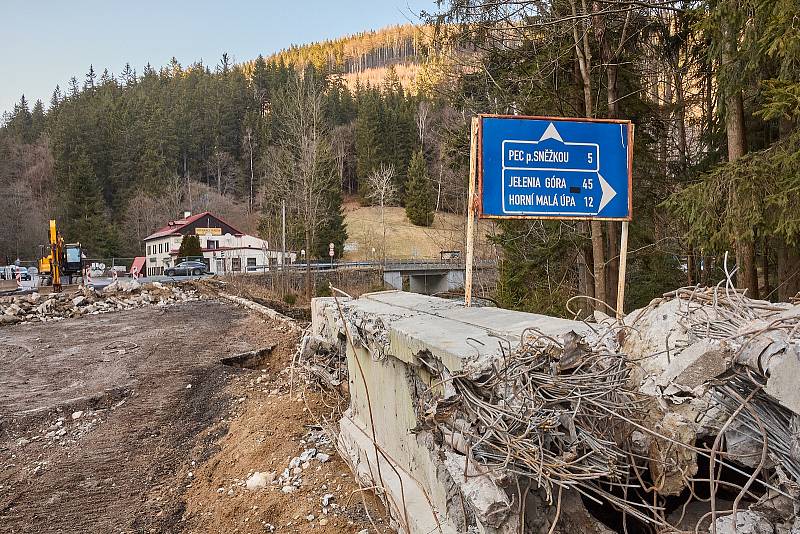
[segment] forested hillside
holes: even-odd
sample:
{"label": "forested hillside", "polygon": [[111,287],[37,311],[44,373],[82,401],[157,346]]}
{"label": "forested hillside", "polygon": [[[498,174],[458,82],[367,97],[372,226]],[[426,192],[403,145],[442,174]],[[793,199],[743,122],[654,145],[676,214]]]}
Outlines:
{"label": "forested hillside", "polygon": [[[751,296],[786,299],[800,290],[800,133],[800,31],[796,23],[797,0],[679,0],[655,3],[624,0],[582,4],[560,0],[511,3],[467,0],[445,3],[425,20],[424,40],[411,25],[313,45],[292,47],[270,58],[232,65],[225,55],[217,65],[177,64],[116,74],[89,72],[54,92],[48,105],[20,100],[0,131],[0,203],[6,222],[0,235],[0,258],[31,257],[44,237],[44,219],[55,216],[64,222],[68,239],[84,241],[93,256],[139,254],[143,235],[184,209],[211,209],[275,243],[281,203],[287,203],[291,247],[324,255],[331,240],[339,252],[346,235],[341,212],[342,197],[357,196],[363,204],[403,207],[415,224],[430,224],[435,210],[465,213],[470,117],[476,112],[630,119],[636,124],[634,167],[634,220],[631,226],[628,300],[637,306],[678,285],[716,282],[728,270]],[[561,314],[569,297],[580,293],[614,305],[619,255],[619,223],[509,222],[494,239],[502,254],[499,300],[506,306]],[[408,64],[424,64],[424,83],[404,88],[396,69]],[[381,83],[346,83],[342,75],[386,68]]]}
{"label": "forested hillside", "polygon": [[318,69],[339,73],[352,89],[356,83],[379,82],[390,66],[394,68],[402,85],[407,89],[413,86],[421,66],[428,54],[433,33],[432,28],[416,26],[407,24],[357,34],[323,42],[292,46],[267,59],[291,64],[304,64],[311,61]]}
{"label": "forested hillside", "polygon": [[[413,153],[424,150],[427,171],[420,186],[436,191],[438,208],[460,209],[463,179],[458,178],[455,191],[449,155],[438,148],[452,123],[448,108],[405,90],[390,65],[382,84],[347,86],[332,66],[316,67],[312,62],[287,63],[293,56],[287,53],[241,65],[232,64],[226,55],[213,67],[198,63],[184,67],[175,61],[157,70],[149,66],[140,74],[127,67],[120,75],[97,74],[91,66],[81,81],[73,77],[65,90],[57,86],[46,109],[40,101],[30,105],[23,96],[0,130],[0,183],[8,193],[0,201],[11,222],[0,235],[0,255],[5,261],[33,257],[46,236],[46,218],[58,217],[69,240],[81,240],[93,257],[140,254],[143,236],[185,210],[214,210],[232,223],[276,242],[281,202],[286,202],[291,249],[307,248],[326,256],[330,240],[341,250],[346,236],[340,212],[342,195],[358,195],[368,203],[371,191],[368,179],[381,165],[390,170],[394,193],[388,203],[403,206],[406,196],[406,176]],[[306,146],[309,136],[315,138],[314,146]],[[300,163],[308,167],[298,173]]]}

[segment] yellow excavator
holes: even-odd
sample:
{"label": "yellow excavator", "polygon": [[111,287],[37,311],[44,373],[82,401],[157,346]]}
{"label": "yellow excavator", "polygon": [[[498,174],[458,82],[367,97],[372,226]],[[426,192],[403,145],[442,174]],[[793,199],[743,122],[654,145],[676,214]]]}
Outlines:
{"label": "yellow excavator", "polygon": [[42,249],[47,249],[47,255],[42,251],[38,264],[39,275],[44,285],[52,284],[54,292],[60,292],[62,288],[62,278],[66,277],[67,285],[71,283],[72,275],[82,274],[82,249],[80,243],[66,244],[57,229],[55,220],[49,220],[49,246],[42,246]]}

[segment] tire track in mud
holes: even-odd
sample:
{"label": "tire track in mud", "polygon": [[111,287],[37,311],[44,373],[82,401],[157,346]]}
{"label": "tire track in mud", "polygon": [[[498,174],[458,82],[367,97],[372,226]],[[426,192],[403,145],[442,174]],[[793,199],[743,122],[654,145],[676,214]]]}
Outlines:
{"label": "tire track in mud", "polygon": [[[161,309],[142,309],[32,326],[4,328],[3,354],[17,347],[29,347],[28,356],[0,359],[0,532],[176,532],[185,506],[182,498],[186,485],[182,471],[192,455],[209,456],[218,436],[225,432],[230,399],[225,387],[231,371],[218,362],[223,357],[252,347],[253,333],[244,327],[246,313],[215,301],[202,301]],[[71,412],[84,409],[99,422],[85,433],[78,436]],[[42,437],[59,417],[67,431],[61,442]],[[110,354],[108,347],[123,347]]]}

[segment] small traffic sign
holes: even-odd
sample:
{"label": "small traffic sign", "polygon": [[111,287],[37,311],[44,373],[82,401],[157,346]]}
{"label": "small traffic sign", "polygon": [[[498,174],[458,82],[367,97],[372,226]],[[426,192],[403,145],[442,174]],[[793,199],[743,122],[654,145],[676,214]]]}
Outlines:
{"label": "small traffic sign", "polygon": [[329,243],[329,256],[332,257],[335,255],[335,247],[333,242]]}
{"label": "small traffic sign", "polygon": [[632,212],[631,191],[633,126],[630,121],[586,120],[508,116],[480,116],[479,168],[480,216],[486,218],[532,218],[630,220]]}

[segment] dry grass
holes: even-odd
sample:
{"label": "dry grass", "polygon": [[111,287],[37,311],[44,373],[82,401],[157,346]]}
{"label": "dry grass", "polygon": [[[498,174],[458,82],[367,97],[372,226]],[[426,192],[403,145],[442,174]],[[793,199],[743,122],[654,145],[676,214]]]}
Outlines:
{"label": "dry grass", "polygon": [[[431,227],[416,227],[408,220],[403,207],[387,207],[385,213],[387,258],[439,258],[442,250],[465,250],[466,221],[463,216],[449,213],[438,212]],[[348,234],[348,245],[355,245],[358,250],[345,252],[345,260],[357,261],[383,258],[383,232],[379,207],[364,207],[349,202],[345,207],[345,218]],[[476,257],[492,257],[494,248],[489,244],[486,236],[495,230],[491,221],[480,221],[477,234]],[[373,257],[372,248],[376,251]]]}

